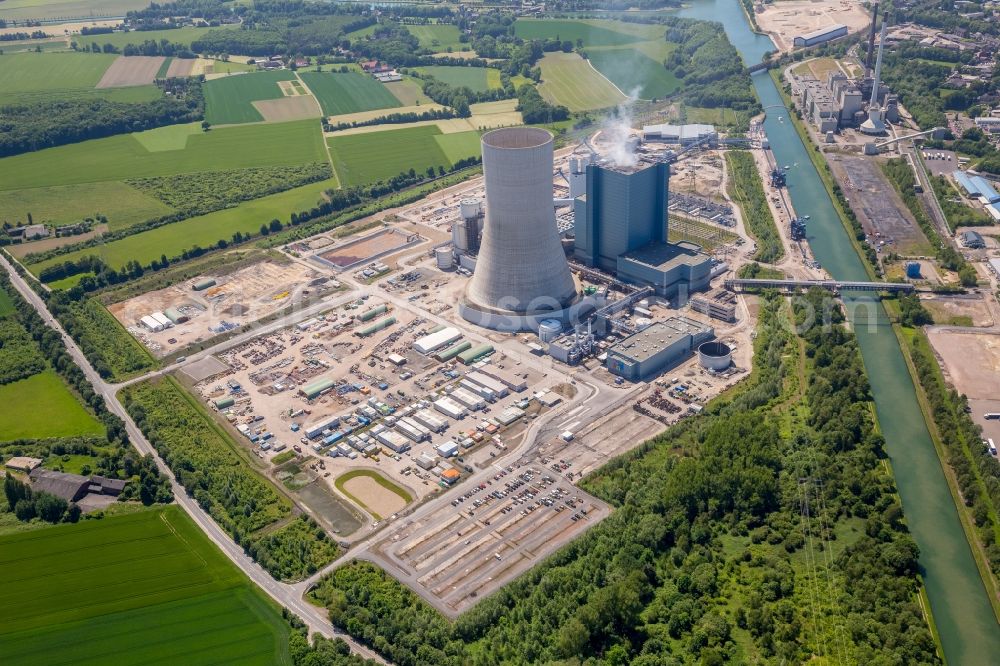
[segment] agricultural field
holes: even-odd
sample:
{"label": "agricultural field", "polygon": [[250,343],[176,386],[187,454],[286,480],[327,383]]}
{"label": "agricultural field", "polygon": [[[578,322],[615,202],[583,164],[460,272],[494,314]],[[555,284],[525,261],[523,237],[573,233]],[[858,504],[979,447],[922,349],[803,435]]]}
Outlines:
{"label": "agricultural field", "polygon": [[141,9],[149,6],[149,0],[76,0],[6,0],[0,6],[0,20],[10,20],[33,19],[37,20],[54,19],[65,20],[75,18],[85,19],[98,14],[106,16],[124,16],[128,11]]}
{"label": "agricultural field", "polygon": [[110,266],[117,269],[134,259],[145,265],[165,254],[168,258],[178,256],[185,250],[198,245],[204,248],[214,245],[220,239],[229,240],[235,232],[256,232],[260,226],[277,217],[286,221],[289,213],[313,207],[322,196],[323,190],[337,186],[334,180],[326,180],[247,202],[238,206],[191,218],[90,248],[82,249],[29,266],[29,270],[36,274],[47,266],[89,255],[99,256]]}
{"label": "agricultural field", "polygon": [[99,88],[63,88],[51,90],[41,90],[18,92],[12,92],[8,94],[0,93],[0,104],[26,104],[45,101],[85,100],[100,99],[114,102],[131,103],[154,101],[163,97],[163,93],[157,86],[151,84],[123,87]]}
{"label": "agricultural field", "polygon": [[131,56],[117,58],[104,73],[97,85],[98,89],[136,86],[153,84],[159,72],[163,69],[167,58],[155,56]]}
{"label": "agricultural field", "polygon": [[470,105],[471,116],[469,121],[473,127],[480,129],[485,129],[524,124],[521,112],[516,110],[519,102],[515,99],[480,103]]}
{"label": "agricultural field", "polygon": [[295,80],[295,73],[287,70],[243,74],[214,79],[205,83],[206,120],[213,125],[259,122],[265,119],[252,104],[256,101],[280,99],[285,96],[278,84],[279,81]]}
{"label": "agricultural field", "polygon": [[575,53],[566,53],[556,52],[546,54],[540,62],[542,73],[542,81],[538,88],[540,94],[551,103],[564,105],[574,112],[614,107],[627,99],[612,83],[593,68],[590,63]]}
{"label": "agricultural field", "polygon": [[80,44],[88,45],[94,41],[102,47],[106,44],[111,44],[120,50],[129,44],[139,45],[146,41],[152,41],[159,42],[165,39],[172,43],[179,43],[189,47],[192,42],[214,28],[206,27],[192,27],[188,26],[174,29],[145,31],[116,32],[109,34],[87,35],[72,35],[72,40]]}
{"label": "agricultural field", "polygon": [[408,77],[404,77],[402,81],[392,82],[383,85],[400,103],[404,107],[418,105],[429,105],[434,103],[431,99],[424,94],[418,82],[412,78]]}
{"label": "agricultural field", "polygon": [[[623,93],[645,99],[661,98],[674,92],[680,86],[675,77],[663,67],[662,63],[676,46],[665,41],[663,26],[627,23],[619,21],[595,19],[583,20],[555,20],[519,19],[515,25],[515,32],[518,36],[534,38],[556,38],[576,43],[580,40],[593,67],[609,80]],[[574,78],[556,85],[556,89],[573,88]],[[563,102],[572,110],[585,110]],[[568,99],[572,99],[572,92],[561,94]],[[556,91],[549,91],[553,99],[557,98]],[[546,58],[564,54],[551,53]],[[546,78],[543,63],[543,79]]]}
{"label": "agricultural field", "polygon": [[232,74],[246,72],[254,72],[258,71],[256,65],[251,65],[244,62],[240,62],[231,60],[227,61],[202,59],[205,74]]}
{"label": "agricultural field", "polygon": [[460,32],[457,26],[449,24],[433,24],[429,25],[406,25],[407,30],[417,38],[421,47],[432,49],[439,52],[451,48],[455,51],[467,46],[460,41]]}
{"label": "agricultural field", "polygon": [[[595,20],[586,21],[580,20],[565,20],[531,19],[521,18],[515,22],[515,35],[523,39],[556,39],[574,42],[581,39],[585,48],[605,46],[622,46],[649,39],[649,26],[626,24],[619,22]],[[639,36],[630,33],[638,28],[644,29],[647,35]],[[663,30],[659,27],[658,31],[662,35]]]}
{"label": "agricultural field", "polygon": [[461,159],[480,154],[481,149],[480,138],[480,133],[477,131],[465,131],[467,132],[444,133],[435,137],[435,139],[447,159],[453,164]]}
{"label": "agricultural field", "polygon": [[29,212],[36,223],[66,224],[100,212],[107,217],[110,229],[120,229],[150,218],[169,214],[173,209],[156,199],[122,182],[106,182],[35,188],[0,192],[0,223],[7,220],[12,224],[25,223]]}
{"label": "agricultural field", "polygon": [[[388,179],[411,169],[422,173],[429,167],[451,167],[463,146],[474,150],[465,157],[479,154],[478,140],[474,143],[469,139],[452,140],[441,138],[445,136],[435,124],[416,127],[360,134],[340,135],[327,138],[339,179],[346,186],[359,185]],[[445,153],[446,144],[452,156]]]}
{"label": "agricultural field", "polygon": [[500,87],[500,71],[492,68],[453,66],[425,66],[414,68],[417,72],[430,76],[446,84],[456,87],[467,87],[476,92],[485,92],[491,89]]}
{"label": "agricultural field", "polygon": [[136,135],[120,135],[0,159],[0,190],[16,190],[28,188],[119,180],[133,178],[266,166],[303,164],[325,161],[319,125],[312,120],[277,124],[264,124],[215,129],[188,136],[184,149],[150,152]]}
{"label": "agricultural field", "polygon": [[287,643],[289,628],[275,607],[219,552],[178,506],[167,507],[70,525],[62,525],[0,537],[0,560],[6,575],[0,595],[0,651],[8,663],[61,664],[105,664],[112,653],[114,664],[184,663],[189,665],[229,663],[252,664],[291,664]]}
{"label": "agricultural field", "polygon": [[49,53],[19,53],[3,56],[0,68],[0,105],[19,100],[20,94],[59,97],[61,92],[84,89],[94,89],[106,71],[119,56],[111,54],[98,54],[65,52]]}
{"label": "agricultural field", "polygon": [[630,48],[596,49],[587,51],[592,65],[626,94],[643,99],[662,98],[676,91],[680,84],[676,77],[662,65],[662,61],[655,60],[640,52]]}
{"label": "agricultural field", "polygon": [[54,370],[49,369],[24,379],[0,386],[0,402],[4,407],[0,412],[0,440],[57,438],[84,435],[103,436],[105,427],[85,409]]}
{"label": "agricultural field", "polygon": [[380,109],[387,109],[401,106],[400,101],[382,84],[367,75],[355,73],[301,72],[300,77],[319,102],[323,113],[329,116]]}

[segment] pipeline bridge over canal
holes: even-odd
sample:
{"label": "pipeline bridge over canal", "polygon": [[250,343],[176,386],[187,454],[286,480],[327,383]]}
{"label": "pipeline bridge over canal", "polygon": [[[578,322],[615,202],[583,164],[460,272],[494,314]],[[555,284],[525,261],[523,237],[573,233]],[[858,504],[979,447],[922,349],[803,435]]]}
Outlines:
{"label": "pipeline bridge over canal", "polygon": [[785,291],[792,291],[817,287],[836,293],[847,291],[896,292],[911,293],[915,291],[914,285],[910,283],[886,282],[869,282],[826,280],[763,279],[729,279],[724,282],[725,289],[739,293],[749,289],[779,289]]}

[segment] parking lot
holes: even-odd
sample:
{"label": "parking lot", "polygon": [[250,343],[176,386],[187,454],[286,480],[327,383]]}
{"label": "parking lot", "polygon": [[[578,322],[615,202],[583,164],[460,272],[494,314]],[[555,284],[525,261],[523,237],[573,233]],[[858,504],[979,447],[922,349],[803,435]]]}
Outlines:
{"label": "parking lot", "polygon": [[553,460],[548,465],[530,464],[498,468],[492,477],[456,496],[449,503],[439,502],[435,510],[419,519],[405,522],[389,533],[370,551],[378,562],[396,574],[444,613],[453,617],[519,575],[539,561],[607,516],[611,511],[607,505],[572,485],[557,470],[571,469],[570,463]]}

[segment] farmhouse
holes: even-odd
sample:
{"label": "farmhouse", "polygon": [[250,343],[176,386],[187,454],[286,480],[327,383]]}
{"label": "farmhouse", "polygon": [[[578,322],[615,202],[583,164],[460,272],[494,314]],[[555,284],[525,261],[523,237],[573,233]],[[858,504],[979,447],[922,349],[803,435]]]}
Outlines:
{"label": "farmhouse", "polygon": [[89,494],[116,496],[120,495],[126,484],[125,480],[110,479],[100,476],[87,477],[74,474],[36,468],[29,474],[33,491],[49,493],[70,502],[77,502]]}

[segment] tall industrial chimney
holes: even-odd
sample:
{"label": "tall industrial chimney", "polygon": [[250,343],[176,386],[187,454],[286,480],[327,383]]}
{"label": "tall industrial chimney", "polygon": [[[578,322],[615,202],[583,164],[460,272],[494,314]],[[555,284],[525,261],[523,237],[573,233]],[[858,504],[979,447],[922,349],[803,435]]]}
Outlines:
{"label": "tall industrial chimney", "polygon": [[883,109],[879,106],[878,99],[881,85],[880,79],[888,16],[885,15],[881,26],[879,47],[876,61],[872,92],[868,108],[868,119],[862,123],[859,129],[863,134],[872,135],[883,135],[886,131]]}
{"label": "tall industrial chimney", "polygon": [[493,130],[483,135],[482,142],[486,212],[484,229],[475,270],[459,309],[467,320],[491,328],[503,330],[535,330],[538,319],[559,316],[578,300],[578,289],[570,271],[558,236],[552,202],[553,190],[553,136],[546,130],[522,127]]}
{"label": "tall industrial chimney", "polygon": [[871,71],[873,50],[874,50],[874,41],[876,32],[879,4],[876,2],[873,7],[872,18],[868,40],[868,44],[865,62],[865,76]]}
{"label": "tall industrial chimney", "polygon": [[870,103],[870,107],[876,107],[878,104],[878,98],[881,85],[880,81],[884,47],[886,36],[887,16],[884,17],[881,29],[879,46],[873,80],[873,89]]}

